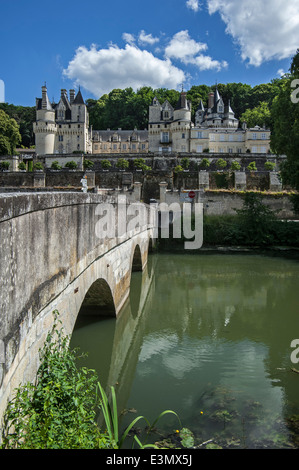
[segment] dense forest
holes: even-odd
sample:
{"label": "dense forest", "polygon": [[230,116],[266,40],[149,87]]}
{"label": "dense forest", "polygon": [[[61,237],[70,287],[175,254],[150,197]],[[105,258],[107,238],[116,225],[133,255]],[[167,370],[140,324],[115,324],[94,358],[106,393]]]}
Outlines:
{"label": "dense forest", "polygon": [[[174,108],[178,100],[180,92],[176,90],[163,88],[155,89],[148,87],[143,87],[135,92],[132,88],[120,89],[114,89],[108,94],[104,95],[98,99],[87,99],[86,102],[90,118],[90,124],[95,130],[106,129],[116,129],[121,128],[125,130],[134,129],[144,129],[148,127],[148,109],[155,95],[162,104],[167,99]],[[270,110],[274,99],[278,94],[287,78],[286,77],[279,79],[274,79],[270,83],[258,85],[254,87],[241,83],[218,84],[218,89],[226,105],[230,99],[231,106],[240,122],[247,121],[249,127],[256,125],[265,126],[272,128],[272,122]],[[34,145],[33,123],[35,119],[35,107],[25,107],[0,102],[0,109],[17,122],[21,136],[20,146],[27,147]],[[206,107],[207,105],[209,92],[214,91],[216,86],[199,85],[192,86],[187,93],[187,98],[192,102],[192,120],[201,99]]]}

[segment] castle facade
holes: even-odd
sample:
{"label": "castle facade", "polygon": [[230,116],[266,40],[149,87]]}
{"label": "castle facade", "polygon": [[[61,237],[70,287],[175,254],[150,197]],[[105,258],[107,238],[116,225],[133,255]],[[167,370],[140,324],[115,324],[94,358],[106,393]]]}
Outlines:
{"label": "castle facade", "polygon": [[244,122],[241,128],[229,103],[225,104],[217,89],[209,95],[209,101],[206,109],[201,101],[195,113],[195,124],[191,118],[191,103],[187,98],[186,92],[181,92],[177,105],[174,109],[167,100],[161,105],[155,96],[149,108],[149,120],[148,129],[142,130],[109,130],[92,130],[89,126],[89,117],[86,105],[83,99],[80,88],[76,96],[74,90],[70,90],[69,97],[65,89],[61,89],[61,96],[58,103],[50,103],[47,93],[47,87],[42,86],[42,98],[36,98],[36,121],[33,126],[36,140],[36,151],[37,155],[54,154],[70,154],[76,152],[88,154],[139,154],[156,153],[165,155],[173,153],[208,153],[239,154],[249,153],[256,154],[266,154],[270,152],[270,130],[263,127],[248,128]]}
{"label": "castle facade", "polygon": [[36,154],[40,155],[51,154],[68,154],[76,152],[88,153],[92,153],[92,144],[91,131],[89,127],[89,116],[80,89],[76,95],[74,90],[70,90],[69,97],[65,89],[61,89],[61,96],[58,103],[51,103],[48,97],[47,90],[47,86],[42,86],[42,98],[36,98],[36,121],[33,126],[35,136]]}
{"label": "castle facade", "polygon": [[252,153],[265,154],[270,151],[270,129],[255,127],[249,129],[244,122],[241,129],[229,102],[226,107],[216,87],[215,93],[210,93],[208,106],[206,109],[201,101],[195,113],[195,124],[191,119],[191,102],[187,100],[186,93],[182,92],[175,108],[173,108],[167,100],[161,105],[155,97],[149,109],[149,151],[165,154],[176,152],[181,153],[201,153],[205,152],[214,153],[236,154],[248,152]]}

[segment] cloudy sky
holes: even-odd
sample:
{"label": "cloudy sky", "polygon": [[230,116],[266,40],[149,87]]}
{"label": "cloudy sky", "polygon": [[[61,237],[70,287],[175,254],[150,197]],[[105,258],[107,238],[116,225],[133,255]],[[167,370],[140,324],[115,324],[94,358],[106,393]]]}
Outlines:
{"label": "cloudy sky", "polygon": [[288,71],[292,57],[299,46],[299,0],[171,0],[114,0],[110,2],[99,0],[52,0],[46,3],[35,0],[0,0],[1,17],[0,80],[3,100],[3,82],[5,87],[5,102],[29,106],[35,106],[35,98],[41,96],[41,86],[46,82],[50,99],[58,100],[61,88],[69,89],[80,85],[84,98],[98,98],[116,88],[132,87],[136,90],[143,86],[172,88],[188,90],[192,85],[237,82],[247,83],[253,86],[260,83],[266,83]]}

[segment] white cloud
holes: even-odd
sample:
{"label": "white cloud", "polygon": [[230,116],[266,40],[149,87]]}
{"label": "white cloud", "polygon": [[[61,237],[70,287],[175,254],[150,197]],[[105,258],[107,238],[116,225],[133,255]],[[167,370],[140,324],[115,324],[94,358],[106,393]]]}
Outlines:
{"label": "white cloud", "polygon": [[279,69],[277,72],[277,75],[281,77],[285,74],[285,73],[283,69]]}
{"label": "white cloud", "polygon": [[200,9],[200,5],[199,0],[187,0],[186,4],[188,8],[196,12]]}
{"label": "white cloud", "polygon": [[206,70],[217,69],[215,70],[219,71],[224,68],[228,68],[228,64],[226,61],[222,61],[214,60],[209,56],[199,55],[193,59],[192,63],[197,66],[201,71]]}
{"label": "white cloud", "polygon": [[199,52],[207,49],[207,44],[201,43],[194,40],[190,38],[188,30],[184,30],[175,34],[168,45],[165,50],[165,57],[179,59],[184,62],[188,62],[192,58]]}
{"label": "white cloud", "polygon": [[248,60],[250,65],[259,66],[265,61],[276,59],[280,60],[291,57],[296,52],[299,42],[299,4],[298,0],[273,0],[269,1],[253,0],[207,0],[209,12],[211,14],[218,12],[227,26],[226,32],[231,35],[241,48],[241,56],[244,61]]}
{"label": "white cloud", "polygon": [[133,35],[129,33],[123,33],[122,37],[124,41],[128,44],[134,45],[133,44],[135,43],[135,39],[134,35]]}
{"label": "white cloud", "polygon": [[143,86],[150,86],[154,88],[164,87],[169,88],[176,88],[184,81],[186,77],[183,71],[172,65],[170,59],[161,60],[148,51],[140,49],[134,45],[126,44],[125,48],[122,49],[112,45],[105,49],[97,49],[94,44],[89,49],[84,46],[79,47],[76,51],[73,59],[69,62],[68,66],[64,71],[64,75],[78,84],[82,85],[85,89],[91,92],[94,96],[99,97],[115,88],[122,88],[130,87],[137,89]]}
{"label": "white cloud", "polygon": [[143,44],[147,44],[152,45],[156,43],[157,42],[159,42],[159,38],[151,36],[153,35],[151,34],[146,34],[144,30],[143,30],[139,33],[139,37],[138,39],[139,43]]}
{"label": "white cloud", "polygon": [[198,42],[190,38],[188,30],[184,30],[175,34],[169,43],[165,50],[165,57],[170,58],[178,59],[185,64],[192,64],[197,66],[201,70],[206,70],[215,69],[219,70],[228,66],[227,62],[224,61],[220,62],[218,60],[214,60],[209,56],[201,54],[197,55],[200,52],[207,50],[208,48],[207,44]]}

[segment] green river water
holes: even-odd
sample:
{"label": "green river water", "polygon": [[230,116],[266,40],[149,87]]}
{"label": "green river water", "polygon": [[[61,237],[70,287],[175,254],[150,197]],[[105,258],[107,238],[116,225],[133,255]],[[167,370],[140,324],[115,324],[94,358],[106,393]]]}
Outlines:
{"label": "green river water", "polygon": [[[143,273],[132,273],[131,296],[118,318],[79,316],[70,345],[88,353],[88,358],[80,363],[96,370],[103,386],[108,390],[112,384],[116,389],[119,411],[122,417],[121,426],[125,426],[141,414],[152,422],[163,410],[172,409],[179,415],[183,427],[189,428],[195,436],[194,447],[211,440],[213,444],[226,448],[299,448],[299,375],[290,369],[299,367],[291,361],[291,342],[299,336],[299,264],[296,260],[261,255],[221,254],[156,254],[150,256],[147,267]],[[166,414],[158,423],[156,433],[150,436],[149,442],[154,442],[171,436],[180,426],[175,416]],[[140,421],[135,431],[139,433],[142,426]]]}

